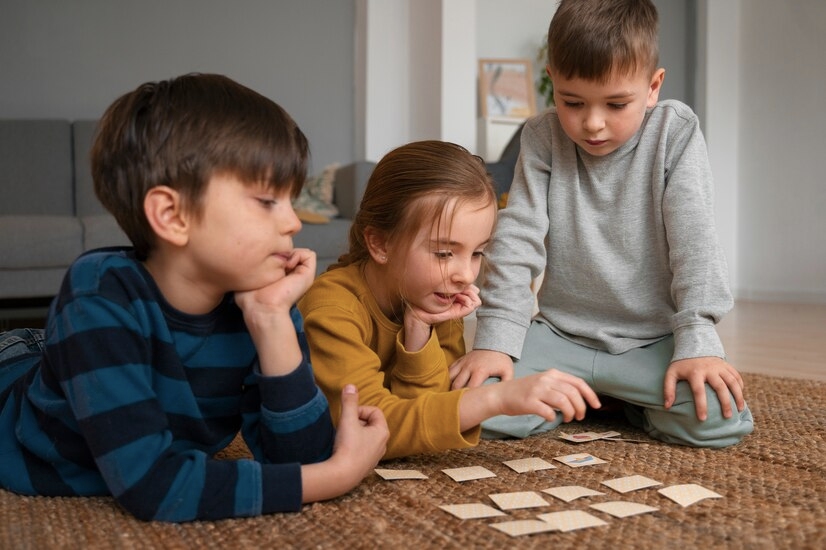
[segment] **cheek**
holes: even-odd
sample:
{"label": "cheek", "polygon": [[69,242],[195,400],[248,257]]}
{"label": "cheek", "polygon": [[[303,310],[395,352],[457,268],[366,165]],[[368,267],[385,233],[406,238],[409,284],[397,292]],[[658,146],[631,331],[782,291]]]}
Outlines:
{"label": "cheek", "polygon": [[644,109],[640,111],[633,111],[628,113],[620,119],[618,120],[618,124],[624,133],[631,134],[635,133],[637,129],[641,126],[645,113]]}
{"label": "cheek", "polygon": [[576,115],[568,111],[558,112],[559,120],[562,127],[564,131],[568,134],[572,134],[576,133],[577,124]]}

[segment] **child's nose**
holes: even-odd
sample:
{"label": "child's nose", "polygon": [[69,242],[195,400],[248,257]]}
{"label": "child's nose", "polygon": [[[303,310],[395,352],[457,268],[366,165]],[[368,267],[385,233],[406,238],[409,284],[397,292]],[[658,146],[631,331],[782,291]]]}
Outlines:
{"label": "child's nose", "polygon": [[583,126],[586,131],[591,132],[595,132],[601,130],[604,126],[604,118],[600,112],[596,109],[591,109],[586,112],[585,117],[583,121]]}
{"label": "child's nose", "polygon": [[479,272],[475,267],[471,258],[468,259],[463,259],[455,264],[452,276],[453,282],[462,284],[463,285],[467,285],[472,284]]}
{"label": "child's nose", "polygon": [[302,224],[291,204],[290,206],[284,210],[286,210],[282,219],[281,228],[283,234],[288,235],[294,235],[300,231],[302,227]]}

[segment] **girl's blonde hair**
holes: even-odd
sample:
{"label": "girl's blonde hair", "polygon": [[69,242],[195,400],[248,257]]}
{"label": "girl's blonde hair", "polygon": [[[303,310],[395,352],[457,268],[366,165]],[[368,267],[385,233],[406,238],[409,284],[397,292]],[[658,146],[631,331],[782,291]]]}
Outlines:
{"label": "girl's blonde hair", "polygon": [[407,144],[387,153],[376,166],[369,180],[349,234],[349,251],[338,259],[329,269],[365,262],[370,256],[364,232],[369,228],[381,233],[387,241],[395,244],[401,249],[406,249],[425,224],[437,225],[449,207],[453,209],[461,203],[496,204],[496,194],[491,176],[487,172],[484,161],[457,144],[435,140],[426,140]]}

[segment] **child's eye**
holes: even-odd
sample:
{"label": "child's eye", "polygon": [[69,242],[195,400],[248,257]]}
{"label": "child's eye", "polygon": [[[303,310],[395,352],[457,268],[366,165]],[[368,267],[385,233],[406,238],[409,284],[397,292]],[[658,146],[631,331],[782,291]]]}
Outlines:
{"label": "child's eye", "polygon": [[485,252],[483,251],[475,251],[473,254],[474,257],[482,258],[485,257]]}
{"label": "child's eye", "polygon": [[264,207],[266,208],[270,208],[274,207],[277,203],[278,202],[274,199],[266,198],[259,198],[255,199]]}
{"label": "child's eye", "polygon": [[451,251],[435,251],[434,253],[437,258],[441,260],[448,259],[453,256]]}
{"label": "child's eye", "polygon": [[574,108],[581,107],[583,103],[579,102],[570,101],[566,101],[565,100],[564,105],[569,108]]}
{"label": "child's eye", "polygon": [[610,102],[609,107],[615,110],[619,110],[623,109],[628,105],[625,103],[611,103]]}

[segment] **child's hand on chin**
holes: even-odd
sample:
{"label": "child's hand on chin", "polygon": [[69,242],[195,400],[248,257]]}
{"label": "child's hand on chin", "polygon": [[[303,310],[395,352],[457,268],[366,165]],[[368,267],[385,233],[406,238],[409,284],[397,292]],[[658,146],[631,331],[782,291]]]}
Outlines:
{"label": "child's hand on chin", "polygon": [[469,285],[466,289],[459,293],[453,295],[451,304],[445,310],[432,313],[423,310],[412,305],[408,306],[410,314],[414,316],[423,323],[431,326],[449,320],[460,319],[465,317],[474,311],[481,305],[481,301],[479,297],[479,288],[474,285]]}
{"label": "child's hand on chin", "polygon": [[268,313],[288,311],[309,288],[315,278],[316,264],[316,255],[314,251],[302,248],[296,248],[284,266],[285,273],[283,277],[264,287],[257,289],[235,293],[235,301],[244,312],[246,317],[256,313]]}

